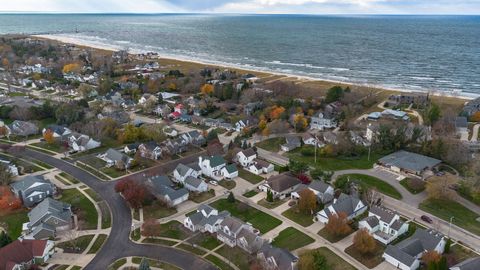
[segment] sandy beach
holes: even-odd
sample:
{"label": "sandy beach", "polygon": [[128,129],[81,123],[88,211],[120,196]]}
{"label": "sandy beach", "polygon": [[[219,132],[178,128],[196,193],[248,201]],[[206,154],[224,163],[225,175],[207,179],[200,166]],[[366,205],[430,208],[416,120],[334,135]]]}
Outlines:
{"label": "sandy beach", "polygon": [[[159,60],[167,61],[170,65],[185,66],[185,65],[197,68],[208,66],[225,68],[238,70],[247,73],[252,73],[260,78],[270,82],[278,80],[293,82],[297,84],[301,84],[308,87],[329,87],[336,85],[350,86],[360,90],[365,89],[369,91],[374,90],[384,92],[388,92],[389,94],[402,92],[411,93],[426,93],[423,91],[408,89],[387,88],[371,84],[359,84],[340,81],[329,80],[278,72],[274,72],[253,67],[247,69],[242,66],[209,61],[202,61],[189,59],[176,56],[166,55],[159,54]],[[52,40],[63,43],[109,51],[118,51],[124,49],[124,47],[111,44],[110,45],[99,42],[86,41],[81,39],[63,35],[51,34],[46,35],[34,35],[32,37]],[[480,94],[461,92],[449,92],[437,90],[432,90],[428,93],[443,103],[453,104],[459,106],[468,101],[480,97]],[[147,50],[129,50],[129,53],[136,54],[150,52]]]}

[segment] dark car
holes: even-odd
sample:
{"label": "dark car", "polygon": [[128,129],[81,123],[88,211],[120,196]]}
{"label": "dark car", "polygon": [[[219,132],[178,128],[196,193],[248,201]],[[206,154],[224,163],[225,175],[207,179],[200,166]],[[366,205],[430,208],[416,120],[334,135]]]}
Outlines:
{"label": "dark car", "polygon": [[429,216],[423,215],[421,217],[422,220],[428,223],[432,223],[433,221]]}

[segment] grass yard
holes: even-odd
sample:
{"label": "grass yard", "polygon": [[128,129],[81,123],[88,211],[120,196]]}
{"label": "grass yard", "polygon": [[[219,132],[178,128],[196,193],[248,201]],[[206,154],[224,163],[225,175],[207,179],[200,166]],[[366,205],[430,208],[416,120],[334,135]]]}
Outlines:
{"label": "grass yard", "polygon": [[298,230],[292,227],[289,227],[280,232],[278,236],[273,240],[272,245],[278,247],[287,249],[291,251],[301,248],[310,244],[314,242],[314,239],[305,234]]}
{"label": "grass yard", "polygon": [[244,251],[238,247],[231,248],[228,246],[224,246],[222,247],[216,251],[219,255],[221,255],[242,270],[249,270],[249,263],[253,258],[253,256]]}
{"label": "grass yard", "polygon": [[201,256],[207,253],[203,250],[194,247],[194,246],[187,244],[183,243],[177,246],[176,247],[192,253],[197,255]]}
{"label": "grass yard", "polygon": [[33,146],[58,153],[64,153],[66,150],[64,146],[59,144],[60,143],[53,142],[55,143],[48,143],[43,141],[41,142],[30,144]]}
{"label": "grass yard", "polygon": [[75,184],[79,183],[78,179],[77,179],[74,177],[64,172],[61,172],[59,175],[64,178],[68,180],[72,183]]}
{"label": "grass yard", "polygon": [[286,142],[285,138],[281,137],[282,138],[273,138],[262,141],[255,144],[258,148],[261,148],[272,152],[276,152],[280,151],[280,145],[284,144]]}
{"label": "grass yard", "polygon": [[113,178],[117,178],[125,175],[126,173],[126,171],[124,170],[119,170],[115,167],[105,167],[100,170],[100,171],[109,176]]}
{"label": "grass yard", "polygon": [[178,243],[173,241],[161,239],[149,238],[145,238],[147,239],[142,240],[142,243],[152,244],[168,246],[172,246],[174,245]]}
{"label": "grass yard", "polygon": [[220,186],[221,186],[229,190],[233,189],[234,187],[235,189],[236,183],[234,180],[222,180],[218,182]]}
{"label": "grass yard", "polygon": [[72,205],[72,210],[77,214],[79,221],[79,228],[86,230],[97,229],[98,214],[92,202],[80,192],[76,189],[69,189],[65,190],[62,190],[60,200],[64,202],[68,203]]}
{"label": "grass yard", "polygon": [[402,180],[401,179],[400,184],[411,193],[413,194],[417,194],[423,192],[425,189],[425,182],[419,179],[413,178],[406,178]]}
{"label": "grass yard", "polygon": [[252,184],[257,184],[264,180],[264,178],[258,175],[256,175],[244,169],[240,169],[238,170],[239,174],[239,177],[244,179],[246,180]]}
{"label": "grass yard", "polygon": [[86,165],[82,163],[78,163],[78,162],[74,165],[88,172],[102,180],[111,180],[108,177],[101,173],[100,173],[93,168]]}
{"label": "grass yard", "polygon": [[325,239],[331,243],[335,243],[343,239],[353,233],[354,231],[352,230],[348,233],[344,235],[342,235],[336,236],[331,234],[327,231],[325,227],[318,232],[318,235]]}
{"label": "grass yard", "polygon": [[90,249],[87,253],[88,254],[96,254],[100,249],[107,238],[107,235],[103,234],[99,234],[97,238],[94,243]]}
{"label": "grass yard", "polygon": [[447,261],[451,261],[455,263],[451,265],[456,264],[468,259],[478,256],[476,253],[457,244],[453,244],[450,248],[450,252],[443,255],[447,256]]}
{"label": "grass yard", "polygon": [[259,201],[258,200],[258,204],[266,208],[271,209],[275,208],[287,202],[289,200],[275,200],[272,202],[268,202],[265,198]]}
{"label": "grass yard", "polygon": [[215,196],[215,191],[212,189],[210,189],[206,192],[199,193],[191,192],[190,192],[189,196],[189,200],[190,200],[196,203],[201,203]]}
{"label": "grass yard", "polygon": [[304,146],[291,151],[286,154],[292,160],[304,162],[313,167],[318,168],[324,171],[334,171],[350,169],[368,169],[372,168],[379,158],[383,157],[383,154],[375,153],[371,153],[370,160],[368,160],[368,155],[366,154],[356,157],[317,157],[317,163],[314,162],[314,156],[306,155],[302,154],[302,149],[308,147],[314,147],[312,146]]}
{"label": "grass yard", "polygon": [[[147,259],[149,266],[155,268],[166,270],[181,270],[181,269],[173,265],[160,261],[151,259]],[[136,264],[140,264],[142,260],[142,258],[138,257],[133,257],[132,259],[132,263]]]}
{"label": "grass yard", "polygon": [[158,201],[154,201],[151,205],[144,206],[143,208],[144,220],[151,219],[151,218],[156,219],[158,219],[166,217],[174,214],[178,211],[174,208],[169,208],[160,204]]}
{"label": "grass yard", "polygon": [[175,220],[173,220],[166,223],[160,224],[160,229],[159,227],[160,232],[159,237],[163,237],[181,240],[183,240],[187,238],[191,235],[188,230],[184,228],[183,224]]}
{"label": "grass yard", "polygon": [[420,204],[419,208],[436,216],[448,222],[453,215],[453,224],[463,228],[477,235],[480,235],[480,222],[476,220],[480,215],[468,209],[459,203],[454,201],[449,200],[435,199],[427,199]]}
{"label": "grass yard", "polygon": [[242,195],[245,196],[243,197],[250,198],[258,194],[259,193],[255,190],[251,190],[246,192]]}
{"label": "grass yard", "polygon": [[322,256],[326,259],[328,267],[324,269],[333,270],[357,270],[356,268],[347,262],[342,258],[336,254],[326,247],[320,247],[320,248],[313,250],[312,251]]}
{"label": "grass yard", "polygon": [[103,202],[99,202],[98,205],[101,211],[102,215],[102,229],[105,229],[111,227],[111,215],[110,210],[108,206],[105,201],[101,201]]}
{"label": "grass yard", "polygon": [[63,249],[66,253],[75,253],[79,254],[83,252],[87,247],[93,239],[94,235],[85,235],[77,238],[73,241],[61,242],[63,243],[56,244],[56,247]]}
{"label": "grass yard", "polygon": [[400,200],[402,197],[398,190],[392,186],[388,183],[378,178],[367,175],[359,174],[346,174],[346,175],[339,176],[335,182],[335,187],[343,189],[342,188],[348,181],[350,178],[350,181],[355,181],[361,185],[365,189],[370,188],[374,188],[380,192],[386,195],[396,199]]}
{"label": "grass yard", "polygon": [[232,216],[234,216],[242,220],[242,221],[251,223],[253,227],[259,230],[263,234],[267,232],[280,225],[283,222],[279,220],[244,203],[237,201],[233,203],[228,202],[227,199],[221,199],[209,204],[213,207],[220,211],[226,210],[230,212]]}
{"label": "grass yard", "polygon": [[209,255],[204,258],[211,262],[222,270],[233,270],[233,268],[229,265],[216,256],[212,255]]}
{"label": "grass yard", "polygon": [[107,268],[109,270],[116,270],[120,268],[125,264],[127,263],[127,260],[125,258],[121,258],[123,259],[120,259],[116,261]]}
{"label": "grass yard", "polygon": [[131,231],[130,236],[134,241],[136,241],[140,240],[141,236],[140,228],[136,228],[135,230]]}
{"label": "grass yard", "polygon": [[195,244],[209,250],[212,250],[220,245],[221,243],[217,238],[211,235],[207,234],[199,234],[194,237],[188,240],[189,243]]}
{"label": "grass yard", "polygon": [[352,245],[346,248],[345,251],[348,254],[364,265],[368,268],[371,269],[379,265],[383,260],[382,256],[386,247],[379,242],[376,241],[377,246],[373,253],[367,255],[363,255],[357,251],[357,249]]}
{"label": "grass yard", "polygon": [[90,197],[91,198],[95,201],[97,202],[102,201],[102,198],[97,194],[99,193],[97,193],[91,189],[88,189],[84,190]]}
{"label": "grass yard", "polygon": [[28,222],[28,218],[27,213],[29,212],[23,209],[20,209],[15,211],[0,212],[0,227],[3,227],[11,238],[14,239],[18,238],[21,234],[22,228],[23,223]]}
{"label": "grass yard", "polygon": [[313,216],[308,214],[306,214],[300,211],[297,211],[297,208],[294,206],[287,210],[282,213],[282,215],[299,224],[304,227],[307,227],[313,224]]}

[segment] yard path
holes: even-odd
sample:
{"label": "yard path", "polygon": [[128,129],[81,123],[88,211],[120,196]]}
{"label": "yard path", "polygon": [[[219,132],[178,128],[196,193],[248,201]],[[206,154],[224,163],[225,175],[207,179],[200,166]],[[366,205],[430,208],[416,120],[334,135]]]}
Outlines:
{"label": "yard path", "polygon": [[476,124],[475,126],[474,124],[472,137],[470,140],[472,142],[477,142],[478,140],[479,134],[480,124]]}

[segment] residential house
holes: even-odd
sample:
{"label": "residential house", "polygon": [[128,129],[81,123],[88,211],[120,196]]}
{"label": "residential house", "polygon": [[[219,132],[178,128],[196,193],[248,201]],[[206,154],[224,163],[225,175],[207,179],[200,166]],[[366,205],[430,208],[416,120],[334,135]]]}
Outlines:
{"label": "residential house", "polygon": [[186,142],[197,146],[201,146],[206,144],[206,140],[205,138],[200,132],[196,130],[192,130],[181,135],[181,136]]}
{"label": "residential house", "polygon": [[36,265],[40,265],[46,263],[51,258],[54,253],[54,241],[43,240],[19,239],[1,248],[0,249],[0,270],[17,270],[30,269]]}
{"label": "residential house", "polygon": [[163,118],[167,118],[168,116],[172,111],[170,107],[166,104],[159,104],[161,105],[157,105],[153,111],[156,115],[158,115]]}
{"label": "residential house", "polygon": [[0,165],[3,164],[6,168],[9,173],[14,177],[19,175],[18,167],[14,164],[11,161],[7,160],[0,159]]}
{"label": "residential house", "polygon": [[29,175],[24,178],[11,184],[10,185],[12,191],[17,197],[21,199],[25,207],[31,207],[45,199],[47,197],[53,196],[56,191],[55,187],[50,181],[46,179],[42,176],[35,176]]}
{"label": "residential house", "polygon": [[468,121],[467,117],[461,116],[455,118],[455,126],[457,134],[467,133],[467,140],[468,138]]}
{"label": "residential house", "polygon": [[148,142],[140,144],[138,148],[140,155],[144,158],[155,160],[158,160],[162,155],[162,151],[163,151],[160,145],[153,141]]}
{"label": "residential house", "polygon": [[140,145],[140,143],[131,143],[133,144],[129,144],[124,147],[124,153],[127,154],[135,154],[137,150]]}
{"label": "residential house", "polygon": [[317,112],[316,114],[311,117],[310,128],[311,129],[323,130],[326,129],[336,128],[338,124],[333,114],[325,112]]}
{"label": "residential house", "polygon": [[388,245],[382,257],[389,263],[395,267],[402,270],[415,270],[419,268],[422,255],[428,251],[435,251],[442,254],[444,250],[446,242],[445,237],[437,231],[429,229],[429,230],[417,228],[414,234],[409,238],[395,245]]}
{"label": "residential house", "polygon": [[397,110],[387,109],[381,113],[382,118],[383,117],[392,119],[397,120],[409,121],[410,119],[410,118],[407,113],[407,112]]}
{"label": "residential house", "polygon": [[363,219],[359,222],[359,228],[363,228],[367,229],[370,234],[377,240],[383,244],[387,245],[396,239],[401,235],[408,231],[409,224],[401,220],[399,215],[395,212],[391,210],[381,207],[373,205],[370,209],[367,217]]}
{"label": "residential house", "polygon": [[392,106],[401,105],[408,105],[412,104],[417,105],[425,105],[428,101],[429,97],[428,94],[418,93],[403,93],[401,94],[395,95],[391,95],[388,99],[387,101],[389,106],[394,105]]}
{"label": "residential house", "polygon": [[101,142],[95,140],[87,135],[79,134],[73,134],[69,136],[67,140],[68,140],[69,147],[75,152],[81,152],[90,150],[101,146]]}
{"label": "residential house", "polygon": [[252,226],[243,222],[239,219],[231,216],[226,216],[220,224],[220,228],[217,232],[217,239],[229,246],[232,247],[238,246],[239,247],[251,254],[256,252],[262,247],[263,243],[263,239],[256,234]]}
{"label": "residential house", "polygon": [[117,150],[110,148],[103,154],[98,155],[99,158],[103,160],[107,163],[106,166],[108,167],[117,166],[121,165],[126,168],[129,168],[133,159]]}
{"label": "residential house", "polygon": [[180,163],[179,163],[173,172],[174,180],[175,182],[184,183],[187,177],[192,176],[190,177],[198,178],[201,174],[201,170],[198,166],[198,164],[184,165],[186,164]]}
{"label": "residential house", "polygon": [[231,214],[227,211],[223,211],[219,213],[218,210],[208,205],[201,204],[195,213],[186,217],[183,223],[185,227],[194,232],[198,231],[203,232],[216,233],[220,229],[220,225],[223,220]]}
{"label": "residential house", "polygon": [[164,134],[170,137],[174,137],[178,136],[178,131],[174,128],[169,126],[165,126],[163,129]]}
{"label": "residential house", "polygon": [[11,124],[7,126],[10,134],[18,136],[22,136],[26,137],[32,135],[34,135],[38,133],[38,128],[34,123],[23,121],[16,120],[11,123]]}
{"label": "residential house", "polygon": [[45,135],[46,132],[52,132],[53,138],[60,140],[64,138],[69,136],[72,132],[70,129],[64,126],[56,125],[50,125],[48,126],[42,130],[42,134]]}
{"label": "residential house", "polygon": [[221,171],[222,176],[226,179],[232,179],[238,177],[238,170],[237,168],[233,163],[222,168]]}
{"label": "residential house", "polygon": [[187,149],[188,141],[187,141],[182,137],[178,137],[178,138],[166,140],[163,144],[164,148],[172,155],[176,155],[187,151]]}
{"label": "residential house", "polygon": [[257,154],[253,148],[247,148],[249,149],[242,150],[237,153],[235,159],[242,167],[247,167],[253,164],[254,164],[254,160],[257,158]]}
{"label": "residential house", "polygon": [[368,114],[367,119],[370,120],[375,121],[379,120],[382,116],[382,113],[380,112],[370,112],[372,113]]}
{"label": "residential house", "polygon": [[333,187],[323,181],[316,181],[316,180],[311,182],[311,183],[307,185],[303,184],[299,185],[296,190],[292,192],[291,197],[294,199],[300,199],[300,192],[303,190],[308,188],[310,190],[315,194],[319,203],[324,204],[331,202],[334,198],[334,191]]}
{"label": "residential house", "polygon": [[270,173],[274,171],[274,165],[263,160],[258,159],[254,159],[252,164],[246,168],[249,171],[257,175]]}
{"label": "residential house", "polygon": [[480,111],[480,97],[470,101],[465,105],[463,109],[462,114],[468,117],[470,117],[476,113]]}
{"label": "residential house", "polygon": [[342,212],[347,215],[348,220],[351,220],[356,217],[362,214],[366,211],[368,207],[361,200],[355,196],[342,193],[338,199],[334,199],[332,203],[326,206],[323,210],[319,211],[316,215],[316,220],[321,222],[325,224],[328,223],[329,219],[332,215],[337,215]]}
{"label": "residential house", "polygon": [[271,191],[274,198],[284,199],[285,198],[290,197],[291,193],[296,190],[301,183],[302,182],[292,175],[287,173],[283,173],[278,175],[272,176],[266,180],[264,184],[260,185],[258,188],[265,192]]}
{"label": "residential house", "polygon": [[253,115],[255,111],[260,110],[264,107],[263,102],[259,101],[260,102],[255,102],[247,103],[244,107],[244,114],[248,116]]}
{"label": "residential house", "polygon": [[286,136],[285,141],[286,139],[286,143],[281,145],[281,150],[287,152],[295,149],[301,146],[301,142],[299,137],[297,136]]}
{"label": "residential house", "polygon": [[198,164],[202,170],[202,174],[208,177],[210,177],[216,179],[223,179],[222,170],[226,165],[226,162],[222,156],[213,156],[201,157],[200,155]]}
{"label": "residential house", "polygon": [[463,261],[451,267],[450,266],[450,270],[476,270],[480,269],[480,257],[473,257],[475,258],[470,258]]}
{"label": "residential house", "polygon": [[379,159],[377,163],[382,166],[396,173],[403,173],[405,174],[423,178],[431,174],[431,170],[440,164],[442,161],[426,156],[414,153],[401,150],[388,155],[383,157]]}
{"label": "residential house", "polygon": [[44,239],[55,238],[57,232],[71,229],[73,224],[73,215],[70,205],[50,198],[46,198],[31,210],[28,214],[29,221],[23,225],[23,230],[26,238],[33,239]]}
{"label": "residential house", "polygon": [[142,95],[138,101],[138,104],[141,105],[145,105],[149,100],[155,103],[159,102],[158,101],[158,98],[152,94],[146,93]]}
{"label": "residential house", "polygon": [[187,176],[187,177],[183,183],[185,188],[189,191],[199,193],[208,191],[208,187],[207,183],[203,180],[192,176]]}
{"label": "residential house", "polygon": [[337,144],[338,142],[338,137],[336,133],[329,131],[323,133],[323,139],[326,143],[333,144]]}
{"label": "residential house", "polygon": [[163,176],[156,175],[158,176],[149,177],[147,180],[147,184],[151,187],[153,191],[153,195],[159,200],[165,202],[169,207],[174,207],[187,200],[188,200],[189,194],[188,190],[184,188],[180,188],[176,189],[172,188],[173,183],[171,181],[167,176]]}
{"label": "residential house", "polygon": [[257,259],[262,263],[263,269],[268,270],[292,270],[296,269],[295,265],[298,260],[298,258],[289,251],[285,249],[274,247],[268,243],[264,243],[263,245],[257,253]]}

